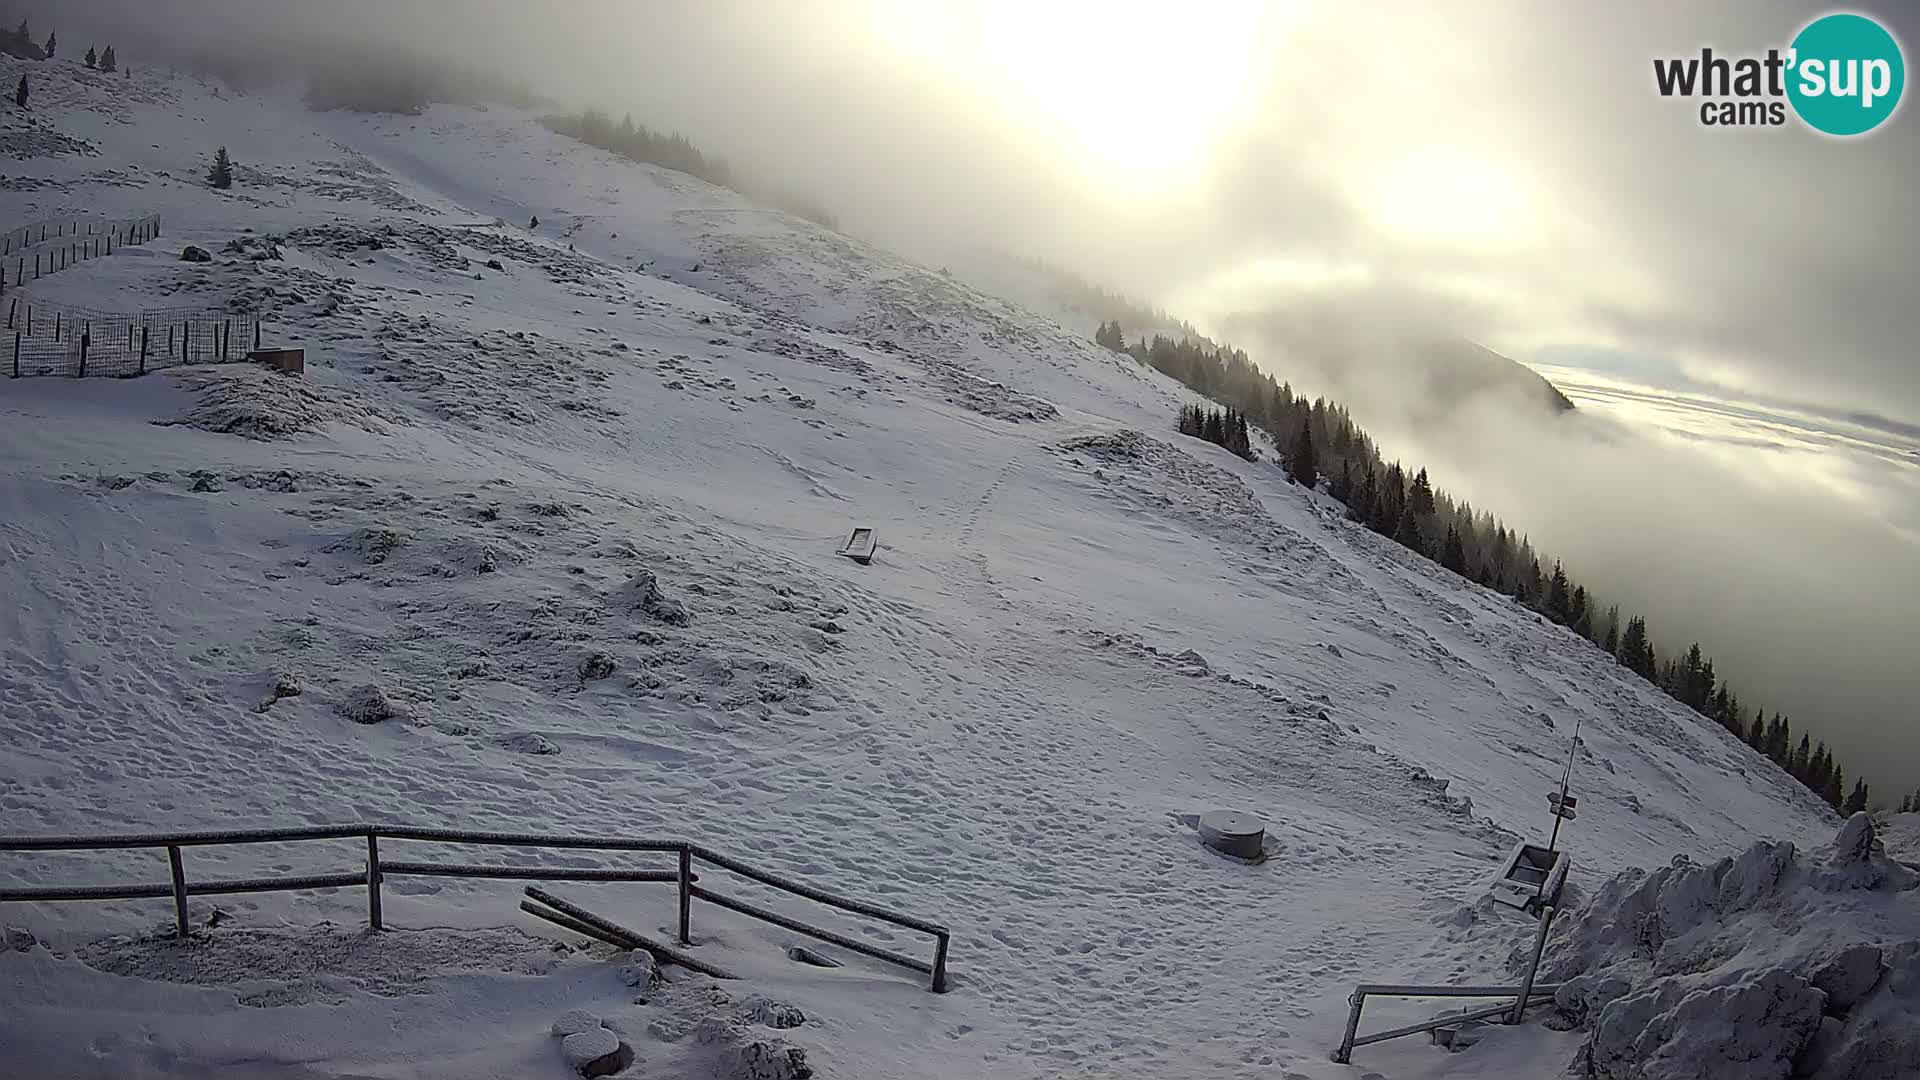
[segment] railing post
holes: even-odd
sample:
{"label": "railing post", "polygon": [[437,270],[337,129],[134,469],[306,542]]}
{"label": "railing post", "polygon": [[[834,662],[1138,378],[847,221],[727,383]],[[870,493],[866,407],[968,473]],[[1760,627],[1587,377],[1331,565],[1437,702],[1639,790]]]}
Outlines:
{"label": "railing post", "polygon": [[256,352],[260,350],[261,344],[261,327],[257,317],[254,322],[254,335],[253,348]]}
{"label": "railing post", "polygon": [[172,889],[175,909],[178,938],[184,939],[189,936],[189,929],[185,883],[181,849],[178,845],[167,845],[167,850],[170,866]]}
{"label": "railing post", "polygon": [[1341,1064],[1349,1064],[1366,994],[1357,991],[1349,997],[1350,1009],[1341,1045],[1332,1053],[1332,1061]]}
{"label": "railing post", "polygon": [[678,940],[683,945],[690,945],[691,885],[691,864],[692,858],[690,845],[682,843],[678,851]]}
{"label": "railing post", "polygon": [[1532,992],[1549,928],[1557,910],[1553,905],[1543,907],[1531,960],[1512,1011],[1508,1019],[1509,1024],[1521,1024]]}
{"label": "railing post", "polygon": [[86,367],[90,343],[90,329],[83,329],[80,342],[79,364],[77,373],[77,377],[84,378],[86,373]]}
{"label": "railing post", "polygon": [[370,928],[377,931],[383,929],[381,901],[381,881],[377,843],[377,832],[369,830],[366,836],[367,850],[366,872],[368,895],[368,915]]}
{"label": "railing post", "polygon": [[141,328],[138,373],[142,375],[146,374],[146,364],[150,332],[150,328],[143,324]]}
{"label": "railing post", "polygon": [[16,330],[14,337],[14,343],[12,363],[12,377],[16,379],[20,376],[20,355],[22,334]]}
{"label": "railing post", "polygon": [[946,933],[938,934],[930,987],[933,993],[945,993],[947,989],[946,969],[950,935]]}

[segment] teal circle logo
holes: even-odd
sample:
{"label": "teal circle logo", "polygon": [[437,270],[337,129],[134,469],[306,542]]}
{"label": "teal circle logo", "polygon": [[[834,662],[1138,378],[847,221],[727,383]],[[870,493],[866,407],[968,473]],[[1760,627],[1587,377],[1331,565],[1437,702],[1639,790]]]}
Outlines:
{"label": "teal circle logo", "polygon": [[1878,22],[1856,13],[1834,13],[1815,20],[1800,31],[1791,44],[1788,95],[1795,112],[1811,127],[1828,135],[1851,136],[1869,132],[1889,118],[1898,106],[1904,87],[1904,61],[1898,42]]}

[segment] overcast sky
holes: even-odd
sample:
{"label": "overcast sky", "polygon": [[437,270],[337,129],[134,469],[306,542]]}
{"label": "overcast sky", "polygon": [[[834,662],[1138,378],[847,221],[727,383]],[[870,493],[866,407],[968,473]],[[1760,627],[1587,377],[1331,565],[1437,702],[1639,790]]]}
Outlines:
{"label": "overcast sky", "polygon": [[[1782,48],[1822,7],[1758,2],[1666,4],[1157,2],[1138,0],[776,0],[506,2],[502,0],[38,0],[35,26],[104,12],[210,42],[281,30],[402,40],[526,74],[536,88],[570,104],[596,102],[650,125],[687,130],[705,147],[819,197],[855,231],[926,258],[980,243],[1051,260],[1230,335],[1285,377],[1304,363],[1277,328],[1312,319],[1379,350],[1412,335],[1468,336],[1578,385],[1583,421],[1544,430],[1500,416],[1474,417],[1454,433],[1402,430],[1388,385],[1353,390],[1361,417],[1395,452],[1434,464],[1440,482],[1511,519],[1609,593],[1650,614],[1663,645],[1699,636],[1754,700],[1812,717],[1880,787],[1920,786],[1920,691],[1911,657],[1920,603],[1920,484],[1912,437],[1920,422],[1920,293],[1909,265],[1920,245],[1920,117],[1911,103],[1873,135],[1838,141],[1799,126],[1705,129],[1695,104],[1655,94],[1652,58]],[[1890,26],[1912,54],[1920,20],[1907,5],[1857,4]]]}

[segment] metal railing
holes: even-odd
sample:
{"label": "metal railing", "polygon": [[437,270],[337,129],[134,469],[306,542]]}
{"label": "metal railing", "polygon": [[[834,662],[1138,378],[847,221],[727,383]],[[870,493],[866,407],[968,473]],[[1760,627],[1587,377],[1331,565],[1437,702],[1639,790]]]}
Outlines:
{"label": "metal railing", "polygon": [[[1332,1056],[1334,1063],[1349,1064],[1352,1050],[1358,1047],[1475,1020],[1499,1016],[1512,1017],[1525,994],[1525,1009],[1549,1002],[1561,984],[1542,984],[1529,990],[1515,986],[1429,986],[1362,983],[1349,998],[1350,1009],[1344,1037]],[[1370,996],[1415,997],[1483,997],[1516,999],[1499,1005],[1363,1035],[1358,1035],[1357,1030],[1365,1000]]]}
{"label": "metal railing", "polygon": [[[1549,905],[1541,911],[1531,962],[1520,986],[1450,986],[1359,983],[1349,998],[1350,1008],[1342,1041],[1330,1057],[1335,1063],[1349,1064],[1353,1050],[1358,1047],[1478,1020],[1500,1017],[1510,1024],[1520,1024],[1526,1010],[1551,1001],[1562,984],[1536,984],[1535,980],[1548,931],[1557,911]],[[1363,1035],[1357,1034],[1365,1001],[1370,996],[1421,998],[1431,997],[1512,998],[1510,1002]]]}
{"label": "metal railing", "polygon": [[[697,899],[929,976],[932,992],[946,991],[950,930],[935,923],[848,898],[767,872],[692,842],[617,837],[505,833],[380,824],[346,824],[288,828],[89,836],[0,836],[0,851],[165,849],[171,879],[166,883],[77,886],[0,887],[0,902],[101,900],[173,898],[178,936],[189,936],[188,898],[192,896],[355,887],[368,889],[368,926],[382,930],[381,883],[386,876],[426,875],[515,880],[675,883],[678,889],[678,941],[690,946],[692,900]],[[363,866],[349,871],[272,877],[189,881],[184,870],[183,848],[364,837],[366,852]],[[703,886],[694,871],[696,860],[817,903],[933,936],[936,949],[931,963],[815,926]],[[383,860],[379,848],[381,839],[494,846],[674,853],[678,863],[673,869],[570,868]]]}

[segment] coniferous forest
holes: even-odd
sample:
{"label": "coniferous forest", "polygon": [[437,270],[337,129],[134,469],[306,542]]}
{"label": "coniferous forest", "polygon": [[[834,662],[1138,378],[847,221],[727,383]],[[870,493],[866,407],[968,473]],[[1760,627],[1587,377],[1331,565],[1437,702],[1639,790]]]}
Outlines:
{"label": "coniferous forest", "polygon": [[[1179,341],[1161,334],[1129,344],[1118,318],[1102,322],[1093,339],[1167,375],[1223,407],[1182,406],[1175,430],[1213,442],[1249,460],[1257,460],[1248,427],[1266,432],[1279,454],[1279,463],[1296,483],[1323,489],[1345,505],[1350,517],[1390,540],[1571,630],[1665,693],[1737,735],[1843,814],[1866,808],[1870,792],[1864,780],[1849,785],[1844,770],[1826,746],[1804,730],[1796,734],[1788,716],[1743,702],[1697,643],[1665,653],[1657,647],[1644,617],[1622,611],[1573,578],[1568,570],[1490,512],[1456,500],[1434,487],[1425,469],[1385,460],[1374,442],[1341,405],[1319,398],[1308,400],[1254,365],[1243,350],[1217,344],[1187,327]],[[1920,810],[1920,790],[1905,801]]]}

